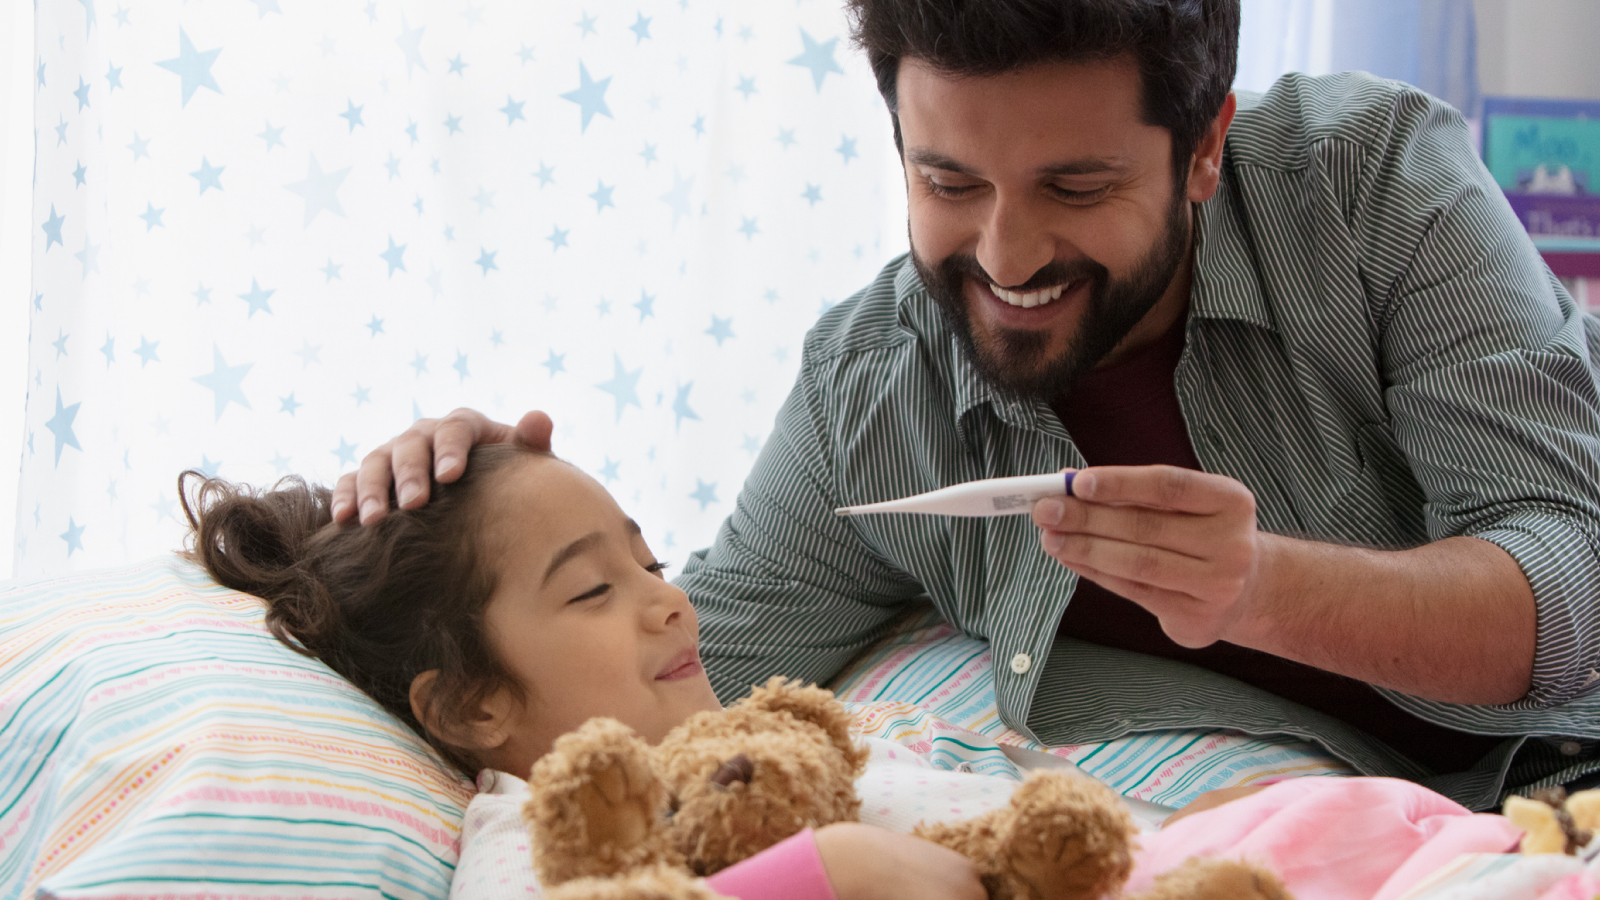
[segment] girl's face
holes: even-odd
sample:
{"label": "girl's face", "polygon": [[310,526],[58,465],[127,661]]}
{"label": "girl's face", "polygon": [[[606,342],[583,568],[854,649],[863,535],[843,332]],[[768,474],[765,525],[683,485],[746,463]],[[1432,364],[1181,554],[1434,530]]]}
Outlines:
{"label": "girl's face", "polygon": [[598,715],[618,719],[653,743],[696,711],[721,709],[699,660],[697,616],[685,593],[666,581],[637,524],[623,513],[603,487],[571,465],[549,457],[530,457],[527,463],[510,467],[485,525],[499,584],[486,610],[484,625],[489,643],[510,674],[525,688],[521,702],[508,692],[491,701],[486,713],[504,725],[493,732],[501,742],[484,753],[489,765],[525,777],[535,759],[547,752],[556,738]]}

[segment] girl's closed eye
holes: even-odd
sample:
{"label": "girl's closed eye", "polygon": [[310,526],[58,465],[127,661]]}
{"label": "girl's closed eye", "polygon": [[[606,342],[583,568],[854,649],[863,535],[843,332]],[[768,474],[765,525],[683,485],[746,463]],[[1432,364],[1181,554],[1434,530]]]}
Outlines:
{"label": "girl's closed eye", "polygon": [[670,567],[671,563],[664,561],[658,561],[645,566],[646,570],[655,574],[659,575],[665,570]]}

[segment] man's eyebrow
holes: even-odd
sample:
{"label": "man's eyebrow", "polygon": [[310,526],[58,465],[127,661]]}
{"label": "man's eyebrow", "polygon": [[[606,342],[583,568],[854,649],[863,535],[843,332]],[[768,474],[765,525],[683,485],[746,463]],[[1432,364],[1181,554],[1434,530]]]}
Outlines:
{"label": "man's eyebrow", "polygon": [[[1125,171],[1129,165],[1124,161],[1112,158],[1091,157],[1052,164],[1039,168],[1039,174],[1046,177],[1094,174]],[[930,167],[976,177],[976,170],[953,158],[933,150],[924,148],[912,148],[906,153],[908,164]]]}
{"label": "man's eyebrow", "polygon": [[[583,536],[567,545],[555,555],[546,570],[541,586],[548,583],[558,569],[565,564],[590,549],[605,538],[604,532],[596,531]],[[642,530],[635,520],[628,518],[625,524],[630,535],[642,535]]]}

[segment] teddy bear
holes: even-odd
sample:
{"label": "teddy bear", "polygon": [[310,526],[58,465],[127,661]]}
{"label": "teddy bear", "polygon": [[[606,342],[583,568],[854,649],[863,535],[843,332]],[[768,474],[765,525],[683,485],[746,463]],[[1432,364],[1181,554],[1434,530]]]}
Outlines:
{"label": "teddy bear", "polygon": [[1557,787],[1535,793],[1529,798],[1513,795],[1508,796],[1503,807],[1503,814],[1526,833],[1519,844],[1523,855],[1558,854],[1574,855],[1589,844],[1595,833],[1600,830],[1600,790],[1580,791],[1569,796],[1563,788]]}
{"label": "teddy bear", "polygon": [[[726,710],[694,714],[653,747],[615,720],[595,719],[562,738],[533,766],[523,818],[529,829],[535,870],[553,900],[712,900],[719,897],[700,880],[806,829],[857,820],[860,802],[854,790],[869,753],[852,738],[850,712],[826,690],[774,678]],[[972,859],[992,900],[1087,900],[1115,894],[1131,873],[1134,825],[1112,791],[1089,778],[1057,772],[1035,772],[1013,792],[1009,805],[966,821],[919,826],[913,833]],[[1157,880],[1143,900],[1291,900],[1272,874],[1234,861],[1192,861]]]}

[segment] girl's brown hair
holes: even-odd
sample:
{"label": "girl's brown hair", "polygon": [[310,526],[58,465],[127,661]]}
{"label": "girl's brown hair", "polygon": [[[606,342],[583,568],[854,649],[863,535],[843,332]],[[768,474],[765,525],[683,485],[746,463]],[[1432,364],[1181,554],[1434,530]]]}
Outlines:
{"label": "girl's brown hair", "polygon": [[179,491],[191,529],[187,555],[201,563],[219,584],[259,596],[267,603],[266,625],[287,647],[325,663],[407,724],[464,774],[474,776],[481,763],[470,750],[447,742],[417,719],[409,703],[412,680],[423,671],[439,671],[428,695],[425,718],[445,734],[453,734],[484,698],[505,687],[521,698],[524,689],[499,662],[483,634],[483,614],[497,586],[484,529],[497,472],[534,452],[508,443],[473,448],[464,476],[454,484],[433,484],[428,503],[412,511],[393,509],[380,523],[333,525],[330,490],[295,477],[283,478],[271,490],[259,491],[187,470],[179,476]]}

